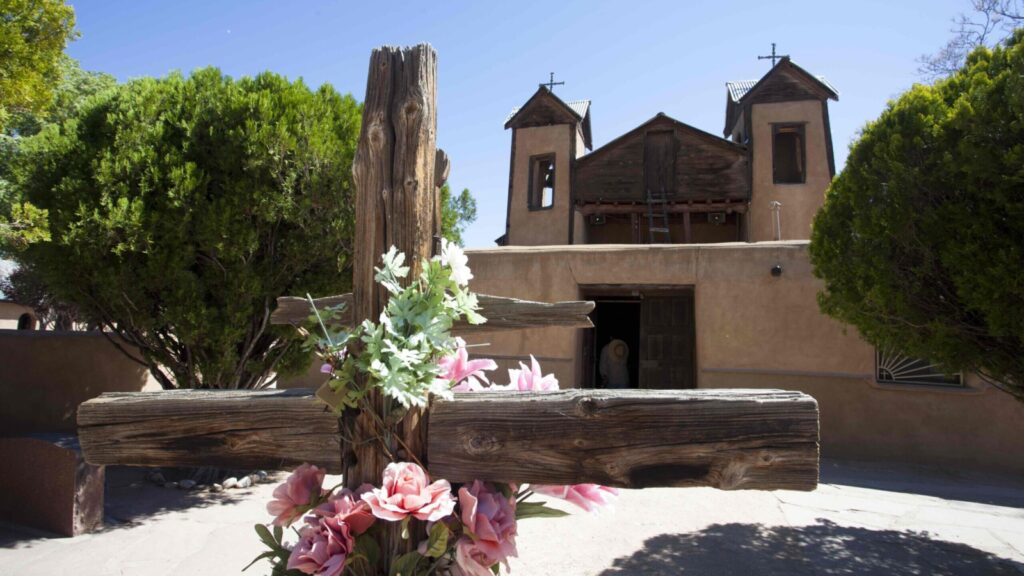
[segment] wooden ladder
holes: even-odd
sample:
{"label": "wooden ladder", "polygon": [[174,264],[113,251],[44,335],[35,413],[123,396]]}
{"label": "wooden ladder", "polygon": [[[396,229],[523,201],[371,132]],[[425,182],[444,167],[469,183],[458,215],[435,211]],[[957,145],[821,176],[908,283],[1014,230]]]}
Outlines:
{"label": "wooden ladder", "polygon": [[648,243],[671,243],[671,238],[667,208],[667,199],[664,191],[655,191],[648,189],[647,196]]}

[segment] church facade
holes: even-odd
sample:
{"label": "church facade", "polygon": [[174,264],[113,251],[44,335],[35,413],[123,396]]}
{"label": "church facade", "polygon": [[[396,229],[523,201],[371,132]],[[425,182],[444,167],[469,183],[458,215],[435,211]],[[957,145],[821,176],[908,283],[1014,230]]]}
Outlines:
{"label": "church facade", "polygon": [[510,246],[581,244],[697,244],[809,238],[812,217],[822,204],[824,193],[835,171],[828,103],[838,99],[838,92],[822,78],[814,76],[784,57],[759,81],[727,82],[725,125],[722,137],[698,129],[661,113],[592,152],[590,101],[565,102],[543,86],[521,107],[513,111],[504,126],[512,135],[506,231],[497,243]]}
{"label": "church facade", "polygon": [[811,225],[835,170],[829,124],[829,104],[837,99],[837,90],[785,58],[758,81],[727,83],[725,121],[720,137],[661,114],[593,151],[589,101],[563,101],[543,87],[506,119],[505,128],[512,133],[506,225],[496,248],[468,250],[473,291],[537,301],[594,300],[593,329],[549,328],[473,335],[473,355],[494,358],[502,369],[491,377],[504,382],[504,372],[535,355],[546,373],[554,373],[563,387],[599,388],[613,386],[599,362],[608,345],[624,343],[628,386],[638,388],[778,388],[804,391],[817,399],[820,408],[822,453],[826,456],[961,466],[1024,473],[1024,437],[1016,433],[1024,408],[973,374],[944,375],[928,362],[871,346],[857,332],[821,313],[815,299],[823,284],[814,276],[807,252]]}

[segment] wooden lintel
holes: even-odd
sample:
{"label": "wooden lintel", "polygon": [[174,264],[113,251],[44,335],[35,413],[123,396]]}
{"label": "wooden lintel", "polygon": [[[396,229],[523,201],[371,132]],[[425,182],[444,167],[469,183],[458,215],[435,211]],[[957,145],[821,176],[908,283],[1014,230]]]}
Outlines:
{"label": "wooden lintel", "polygon": [[[818,475],[818,411],[816,401],[804,393],[774,390],[569,390],[542,393],[490,392],[457,394],[455,400],[431,402],[427,456],[431,475],[454,482],[481,480],[554,484],[593,483],[630,488],[665,486],[709,486],[722,489],[814,489]],[[93,464],[288,469],[306,461],[336,472],[341,469],[338,419],[307,390],[265,391],[186,390],[139,393],[106,393],[79,408],[79,436],[86,460]]]}
{"label": "wooden lintel", "polygon": [[[584,301],[571,301],[550,303],[536,302],[496,296],[478,295],[482,315],[488,320],[485,324],[473,325],[463,322],[456,323],[451,331],[457,335],[529,328],[555,327],[578,328],[589,328],[594,326],[587,315],[594,309],[594,302]],[[277,300],[278,306],[271,316],[271,323],[297,326],[306,325],[312,312],[308,299],[296,297],[282,297]],[[352,294],[343,295],[314,299],[315,306],[320,309],[342,305],[342,309],[334,321],[337,325],[351,326]]]}
{"label": "wooden lintel", "polygon": [[[703,204],[683,203],[669,203],[664,206],[664,210],[668,213],[709,212],[746,213],[748,208],[747,203],[707,203]],[[643,203],[627,204],[585,203],[576,205],[576,210],[585,216],[596,214],[640,214],[648,212],[648,205]]]}

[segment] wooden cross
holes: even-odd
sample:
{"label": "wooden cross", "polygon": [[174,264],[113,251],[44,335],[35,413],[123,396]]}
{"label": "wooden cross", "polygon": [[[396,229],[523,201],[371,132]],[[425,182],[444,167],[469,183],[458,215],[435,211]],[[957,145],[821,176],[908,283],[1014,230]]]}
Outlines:
{"label": "wooden cross", "polygon": [[[814,399],[802,393],[776,390],[568,390],[534,393],[496,392],[456,394],[453,400],[433,400],[427,410],[410,412],[403,422],[396,454],[425,463],[433,477],[450,480],[556,484],[596,483],[626,488],[665,486],[710,486],[723,489],[815,489],[818,476],[818,408]],[[290,469],[306,461],[344,475],[347,486],[379,482],[387,459],[367,438],[372,414],[363,412],[338,418],[308,390],[182,390],[134,393],[107,393],[82,405],[78,413],[79,436],[86,460],[93,464]],[[382,47],[372,53],[360,137],[353,168],[357,215],[353,294],[317,300],[317,306],[349,303],[339,322],[354,323],[379,316],[388,296],[373,280],[373,266],[391,244],[405,252],[414,268],[431,253],[434,236],[440,231],[439,188],[447,175],[448,159],[436,147],[436,54],[427,44],[405,49]],[[589,327],[593,302],[539,303],[482,295],[481,312],[489,321],[483,326],[455,325],[454,333],[546,327]],[[310,315],[309,303],[302,299],[282,298],[272,320],[279,324],[303,324]],[[399,535],[391,532],[383,544],[397,549]]]}
{"label": "wooden cross", "polygon": [[554,86],[559,85],[564,85],[565,83],[564,81],[554,82],[554,72],[550,72],[549,77],[549,82],[545,83],[541,83],[540,86],[547,86],[549,91],[553,92]]}
{"label": "wooden cross", "polygon": [[766,56],[762,55],[757,56],[758,60],[770,59],[772,63],[773,68],[776,64],[776,60],[780,60],[784,58],[789,58],[789,55],[776,55],[776,43],[772,42],[771,45],[772,47],[771,54]]}

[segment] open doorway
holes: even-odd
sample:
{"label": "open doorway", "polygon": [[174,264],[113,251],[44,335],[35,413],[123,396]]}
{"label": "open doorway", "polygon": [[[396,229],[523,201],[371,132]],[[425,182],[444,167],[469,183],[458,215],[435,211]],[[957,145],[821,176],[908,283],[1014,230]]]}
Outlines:
{"label": "open doorway", "polygon": [[[611,297],[595,299],[595,309],[590,315],[595,327],[592,336],[593,340],[588,361],[588,372],[591,376],[585,386],[591,388],[623,387],[634,388],[638,387],[639,377],[639,351],[641,308],[641,301],[639,297]],[[626,353],[625,363],[626,373],[626,382],[622,382],[622,375],[611,374],[612,383],[608,381],[607,374],[602,374],[601,365],[602,352],[605,352],[606,363],[618,361],[612,357],[612,350],[604,351],[615,339],[625,343]],[[619,372],[612,367],[611,372]]]}
{"label": "open doorway", "polygon": [[[602,285],[581,288],[582,297],[595,302],[595,308],[590,316],[595,329],[584,331],[581,354],[581,374],[580,385],[585,388],[617,387],[609,380],[607,367],[603,378],[601,367],[602,352],[616,340],[622,341],[629,353],[624,363],[629,388],[655,388],[682,389],[696,387],[696,336],[693,286],[646,286]],[[617,376],[619,387],[622,382],[622,366],[620,362]]]}

